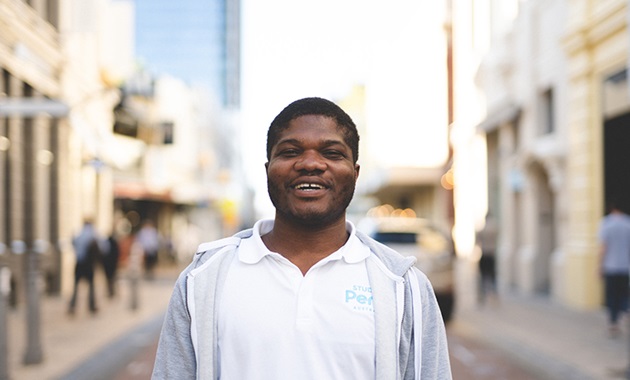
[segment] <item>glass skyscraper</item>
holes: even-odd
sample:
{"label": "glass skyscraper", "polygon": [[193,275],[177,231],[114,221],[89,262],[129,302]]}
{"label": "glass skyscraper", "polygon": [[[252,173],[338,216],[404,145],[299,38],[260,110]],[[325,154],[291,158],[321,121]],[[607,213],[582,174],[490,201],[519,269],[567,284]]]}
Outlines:
{"label": "glass skyscraper", "polygon": [[167,0],[135,0],[136,20],[135,51],[142,65],[153,74],[168,74],[183,80],[192,86],[203,87],[213,94],[222,105],[229,108],[236,108],[240,106],[240,0],[181,0],[177,1]]}

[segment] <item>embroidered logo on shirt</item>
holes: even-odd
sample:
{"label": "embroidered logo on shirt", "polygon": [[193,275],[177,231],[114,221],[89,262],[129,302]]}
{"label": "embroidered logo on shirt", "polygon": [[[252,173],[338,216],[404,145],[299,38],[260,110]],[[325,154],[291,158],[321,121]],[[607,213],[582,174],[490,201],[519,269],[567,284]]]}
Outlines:
{"label": "embroidered logo on shirt", "polygon": [[373,312],[373,302],[372,291],[371,287],[367,286],[359,285],[355,285],[350,289],[346,289],[345,294],[345,303],[352,307],[353,310],[360,311],[364,311]]}

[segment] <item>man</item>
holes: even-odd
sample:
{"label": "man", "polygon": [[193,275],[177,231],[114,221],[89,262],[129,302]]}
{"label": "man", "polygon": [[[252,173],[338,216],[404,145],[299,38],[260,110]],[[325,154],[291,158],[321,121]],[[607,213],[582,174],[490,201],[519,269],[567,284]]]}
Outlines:
{"label": "man", "polygon": [[290,103],[272,122],[268,132],[266,169],[269,195],[276,210],[274,220],[259,220],[253,227],[232,237],[201,245],[193,262],[180,276],[169,305],[158,347],[153,378],[248,379],[451,379],[444,324],[431,286],[426,277],[412,266],[415,259],[402,256],[358,232],[344,216],[352,198],[359,172],[357,129],[350,117],[334,103],[320,98],[306,98]]}
{"label": "man", "polygon": [[627,310],[630,263],[630,217],[623,212],[615,202],[611,202],[609,207],[610,211],[608,215],[604,217],[600,224],[599,230],[600,252],[600,272],[605,281],[605,299],[609,317],[609,333],[611,337],[619,336],[620,330],[618,323],[620,313]]}
{"label": "man", "polygon": [[104,242],[104,245],[102,261],[107,285],[107,294],[109,298],[114,298],[116,291],[116,278],[120,253],[120,249],[116,233],[115,226],[111,233]]}
{"label": "man", "polygon": [[82,228],[78,235],[74,237],[72,242],[75,253],[76,262],[75,267],[74,290],[69,304],[68,313],[72,316],[75,312],[78,289],[80,281],[84,278],[88,283],[89,287],[88,294],[88,306],[91,313],[93,314],[97,312],[94,283],[94,268],[96,260],[100,255],[99,238],[95,230],[91,219],[86,219]]}

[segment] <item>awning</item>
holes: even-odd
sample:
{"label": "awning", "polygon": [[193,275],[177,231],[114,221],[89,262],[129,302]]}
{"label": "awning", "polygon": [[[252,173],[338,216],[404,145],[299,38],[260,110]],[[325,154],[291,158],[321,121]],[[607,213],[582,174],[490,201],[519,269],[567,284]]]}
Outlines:
{"label": "awning", "polygon": [[393,167],[381,171],[368,186],[365,192],[368,195],[376,195],[393,191],[398,191],[412,188],[440,186],[440,180],[445,171],[443,167],[428,168],[422,167]]}
{"label": "awning", "polygon": [[491,132],[497,129],[502,125],[517,120],[520,116],[521,112],[521,108],[511,103],[508,103],[503,106],[498,107],[492,112],[488,113],[487,117],[477,126],[477,130],[481,131],[486,133]]}
{"label": "awning", "polygon": [[116,183],[114,186],[114,197],[120,199],[145,200],[149,200],[167,202],[172,202],[170,191],[166,190],[161,191],[150,189],[144,184],[140,183],[126,182],[128,183]]}

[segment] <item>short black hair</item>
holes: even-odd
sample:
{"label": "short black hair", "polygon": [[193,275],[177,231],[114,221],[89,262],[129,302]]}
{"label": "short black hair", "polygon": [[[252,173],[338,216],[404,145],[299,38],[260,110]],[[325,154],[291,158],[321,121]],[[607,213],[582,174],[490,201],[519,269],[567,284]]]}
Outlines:
{"label": "short black hair", "polygon": [[315,97],[309,97],[294,101],[283,109],[274,119],[269,128],[267,135],[267,159],[271,159],[271,153],[272,149],[279,140],[281,132],[288,128],[290,122],[298,117],[308,115],[321,115],[334,119],[339,129],[342,130],[344,141],[351,149],[354,163],[358,162],[358,155],[359,137],[356,125],[348,114],[336,104],[326,99]]}

